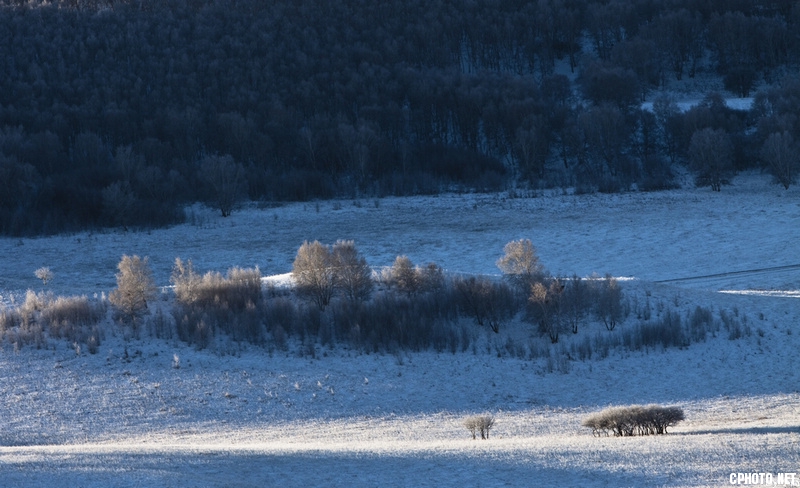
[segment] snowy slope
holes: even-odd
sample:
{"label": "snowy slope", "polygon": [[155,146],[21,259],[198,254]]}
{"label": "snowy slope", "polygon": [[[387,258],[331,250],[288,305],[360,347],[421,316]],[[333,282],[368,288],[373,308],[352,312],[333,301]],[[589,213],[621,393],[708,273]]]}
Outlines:
{"label": "snowy slope", "polygon": [[[660,284],[653,281],[795,265],[798,261],[800,194],[770,185],[766,177],[749,175],[717,194],[703,189],[644,194],[510,198],[506,195],[471,195],[332,202],[243,210],[224,220],[208,210],[195,209],[195,223],[149,233],[109,233],[0,241],[0,289],[6,303],[29,288],[42,289],[32,270],[49,265],[57,277],[47,288],[61,294],[108,292],[114,285],[114,268],[122,253],[149,255],[160,284],[166,285],[173,258],[192,258],[199,270],[259,265],[265,274],[286,273],[302,240],[353,238],[373,266],[389,265],[400,252],[420,263],[435,261],[453,272],[497,274],[494,263],[508,239],[530,238],[553,273],[609,273],[637,278],[623,284],[629,296],[666,304],[686,314],[698,305],[739,314],[753,333],[733,342],[722,334],[684,349],[618,352],[603,360],[569,361],[552,369],[546,361],[497,356],[503,339],[482,335],[480,348],[462,353],[366,354],[342,348],[317,348],[316,360],[299,353],[299,346],[273,351],[231,344],[226,354],[195,350],[176,341],[126,340],[109,325],[98,354],[92,355],[57,340],[47,349],[0,347],[0,486],[724,486],[731,471],[800,472],[800,371],[797,367],[800,271],[792,267]],[[665,436],[638,438],[595,438],[579,423],[585,415],[610,405],[657,403],[683,406],[687,419]],[[472,441],[460,421],[475,413],[490,413],[498,420],[490,441]],[[504,332],[525,337],[531,326],[512,322]],[[607,332],[595,323],[590,333]]]}
{"label": "snowy slope", "polygon": [[[113,290],[117,263],[123,254],[149,256],[159,284],[167,285],[174,258],[192,258],[196,269],[224,271],[233,266],[259,266],[265,276],[289,272],[298,247],[307,239],[331,244],[338,239],[353,239],[372,267],[389,266],[398,254],[407,254],[414,263],[436,262],[451,272],[498,274],[495,263],[508,240],[530,238],[548,269],[556,275],[607,273],[650,281],[798,264],[797,245],[800,234],[800,188],[783,189],[763,175],[745,175],[718,194],[702,188],[650,193],[575,195],[549,194],[535,198],[510,198],[505,194],[469,194],[426,197],[288,204],[277,208],[242,210],[225,219],[209,208],[193,208],[194,222],[159,231],[137,233],[116,231],[34,239],[0,239],[0,294],[43,288],[33,273],[37,268],[48,265],[56,276],[48,288],[59,294],[89,294]],[[716,281],[711,289],[746,287],[799,289],[797,271]]]}

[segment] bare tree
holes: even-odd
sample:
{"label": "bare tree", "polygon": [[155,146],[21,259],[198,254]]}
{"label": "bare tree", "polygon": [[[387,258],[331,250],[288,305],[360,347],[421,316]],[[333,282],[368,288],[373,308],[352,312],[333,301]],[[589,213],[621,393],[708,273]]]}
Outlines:
{"label": "bare tree", "polygon": [[209,184],[213,191],[213,197],[223,217],[228,217],[244,196],[246,183],[244,167],[240,163],[236,163],[231,155],[209,155],[204,157],[200,164],[200,173],[203,179]]}
{"label": "bare tree", "polygon": [[148,257],[142,258],[136,255],[132,256],[124,255],[118,265],[119,271],[116,276],[118,287],[109,294],[109,300],[116,309],[123,320],[130,323],[147,310],[147,302],[155,297],[157,289],[149,265]]}
{"label": "bare tree", "polygon": [[523,290],[528,291],[533,284],[542,279],[545,274],[544,268],[540,262],[535,249],[530,240],[526,239],[520,239],[506,244],[504,248],[504,255],[495,263],[509,281]]}
{"label": "bare tree", "polygon": [[599,293],[597,307],[597,314],[603,322],[608,331],[612,331],[623,316],[623,294],[621,289],[617,280],[610,275],[606,275],[604,279],[599,282]]}
{"label": "bare tree", "polygon": [[564,316],[565,321],[573,334],[578,334],[578,327],[585,316],[589,307],[589,291],[585,281],[575,274],[564,282],[564,290],[561,297],[561,306]]}
{"label": "bare tree", "polygon": [[508,319],[513,315],[515,302],[513,292],[504,283],[497,283],[483,276],[465,278],[458,278],[454,280],[454,286],[459,298],[461,309],[474,318],[479,326],[488,325],[494,333],[499,333],[499,328],[502,322]]}
{"label": "bare tree", "polygon": [[732,148],[729,136],[723,129],[704,128],[695,132],[692,136],[689,148],[689,158],[692,167],[696,172],[698,184],[711,186],[713,191],[721,191],[721,185],[726,182],[733,170],[732,155]]}
{"label": "bare tree", "polygon": [[787,131],[773,133],[768,137],[763,146],[760,154],[761,158],[768,166],[773,175],[784,188],[788,189],[790,185],[794,183],[800,166],[800,151],[791,134]]}
{"label": "bare tree", "polygon": [[334,268],[335,261],[330,248],[317,241],[310,243],[306,240],[298,251],[293,266],[292,273],[298,293],[311,299],[322,310],[330,303],[337,285],[337,275]]}
{"label": "bare tree", "polygon": [[554,279],[547,285],[539,281],[533,285],[532,284],[529,302],[535,306],[535,316],[538,321],[540,329],[542,332],[547,334],[553,344],[558,342],[560,333],[563,328],[563,323],[561,309],[561,301],[564,288],[559,279]]}
{"label": "bare tree", "polygon": [[373,289],[372,271],[367,264],[366,260],[356,249],[354,241],[350,240],[339,240],[333,245],[332,256],[334,263],[338,287],[343,293],[346,298],[352,301],[362,301],[369,298]]}

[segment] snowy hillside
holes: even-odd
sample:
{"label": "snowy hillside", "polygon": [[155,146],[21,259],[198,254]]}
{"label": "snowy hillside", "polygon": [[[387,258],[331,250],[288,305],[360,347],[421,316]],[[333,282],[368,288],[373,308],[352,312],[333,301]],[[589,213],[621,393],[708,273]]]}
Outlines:
{"label": "snowy hillside", "polygon": [[[749,332],[734,340],[722,331],[681,349],[613,350],[606,359],[527,359],[504,352],[504,338],[533,336],[532,326],[516,320],[498,336],[478,330],[476,346],[465,352],[370,354],[342,347],[316,347],[313,357],[296,343],[283,350],[232,344],[222,351],[198,351],[176,340],[127,339],[109,323],[97,355],[53,339],[47,348],[0,346],[0,486],[725,486],[736,472],[800,473],[800,371],[796,366],[800,342],[798,292],[800,288],[800,189],[782,190],[760,175],[745,175],[718,194],[702,189],[616,195],[473,195],[322,202],[240,210],[225,220],[208,209],[194,208],[192,223],[149,233],[108,232],[37,239],[0,239],[0,292],[7,307],[21,300],[26,289],[44,289],[33,270],[48,265],[55,275],[47,289],[64,295],[108,293],[114,286],[115,266],[122,254],[148,255],[160,286],[166,286],[174,257],[191,258],[199,270],[225,270],[233,266],[258,266],[266,276],[287,273],[302,241],[354,239],[372,267],[389,266],[396,255],[407,254],[416,263],[434,261],[452,273],[498,274],[495,262],[511,239],[530,238],[547,268],[556,275],[604,273],[632,278],[623,282],[626,295],[639,304],[651,303],[654,317],[675,308],[684,318],[698,306],[734,316]],[[596,439],[580,422],[586,415],[609,406],[649,403],[681,406],[687,417],[665,436]],[[467,415],[491,413],[497,421],[489,441],[473,441],[461,423]],[[607,333],[600,324],[589,324],[588,336]],[[635,311],[620,328],[636,326]],[[166,289],[158,306],[169,305]]]}

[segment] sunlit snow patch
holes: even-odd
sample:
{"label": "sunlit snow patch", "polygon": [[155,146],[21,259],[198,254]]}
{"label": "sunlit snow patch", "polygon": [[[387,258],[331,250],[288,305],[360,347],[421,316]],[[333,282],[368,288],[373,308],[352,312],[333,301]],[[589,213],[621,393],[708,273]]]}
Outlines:
{"label": "sunlit snow patch", "polygon": [[800,298],[800,290],[720,290],[720,293],[743,295],[777,297]]}

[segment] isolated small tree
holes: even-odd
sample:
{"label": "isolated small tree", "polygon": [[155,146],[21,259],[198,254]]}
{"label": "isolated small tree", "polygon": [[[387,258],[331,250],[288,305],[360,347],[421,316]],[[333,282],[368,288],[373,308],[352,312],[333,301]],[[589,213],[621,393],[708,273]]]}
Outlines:
{"label": "isolated small tree", "polygon": [[539,260],[534,247],[529,239],[520,239],[506,244],[504,248],[504,254],[496,263],[497,266],[509,281],[527,293],[532,285],[543,278],[545,272],[543,267]]}
{"label": "isolated small tree", "polygon": [[603,322],[608,331],[612,331],[624,315],[623,304],[623,293],[617,279],[607,274],[604,279],[598,282],[598,299],[596,311],[598,316]]}
{"label": "isolated small tree", "polygon": [[121,318],[126,322],[132,322],[147,310],[147,302],[155,297],[157,289],[149,265],[148,257],[130,256],[124,255],[118,265],[119,271],[116,276],[118,287],[109,294],[109,301],[117,310]]}
{"label": "isolated small tree", "polygon": [[298,293],[311,299],[320,309],[324,309],[330,302],[337,286],[337,276],[334,268],[335,262],[334,257],[329,247],[324,245],[317,241],[310,243],[306,240],[298,251],[293,266],[292,273]]}
{"label": "isolated small tree", "polygon": [[577,334],[579,325],[586,315],[589,308],[589,292],[588,287],[583,279],[576,275],[575,275],[564,281],[564,289],[561,298],[561,306],[566,323],[573,334]]}
{"label": "isolated small tree", "polygon": [[534,305],[535,314],[541,331],[547,334],[553,344],[557,343],[563,327],[563,323],[561,309],[561,301],[564,287],[558,279],[554,279],[548,284],[540,282],[535,283],[531,288],[531,292],[529,298],[529,302]]}
{"label": "isolated small tree", "polygon": [[200,163],[200,174],[203,179],[211,188],[213,192],[213,199],[217,207],[221,212],[223,217],[229,216],[238,203],[244,198],[246,187],[245,168],[239,163],[235,162],[231,155],[207,155]]}
{"label": "isolated small tree", "polygon": [[53,278],[53,274],[49,267],[41,267],[34,272],[35,276],[42,281],[45,287]]}
{"label": "isolated small tree", "polygon": [[374,285],[372,278],[372,272],[365,259],[356,249],[354,241],[339,240],[333,245],[332,256],[337,277],[336,282],[345,297],[352,301],[362,301],[368,299],[372,292]]}

